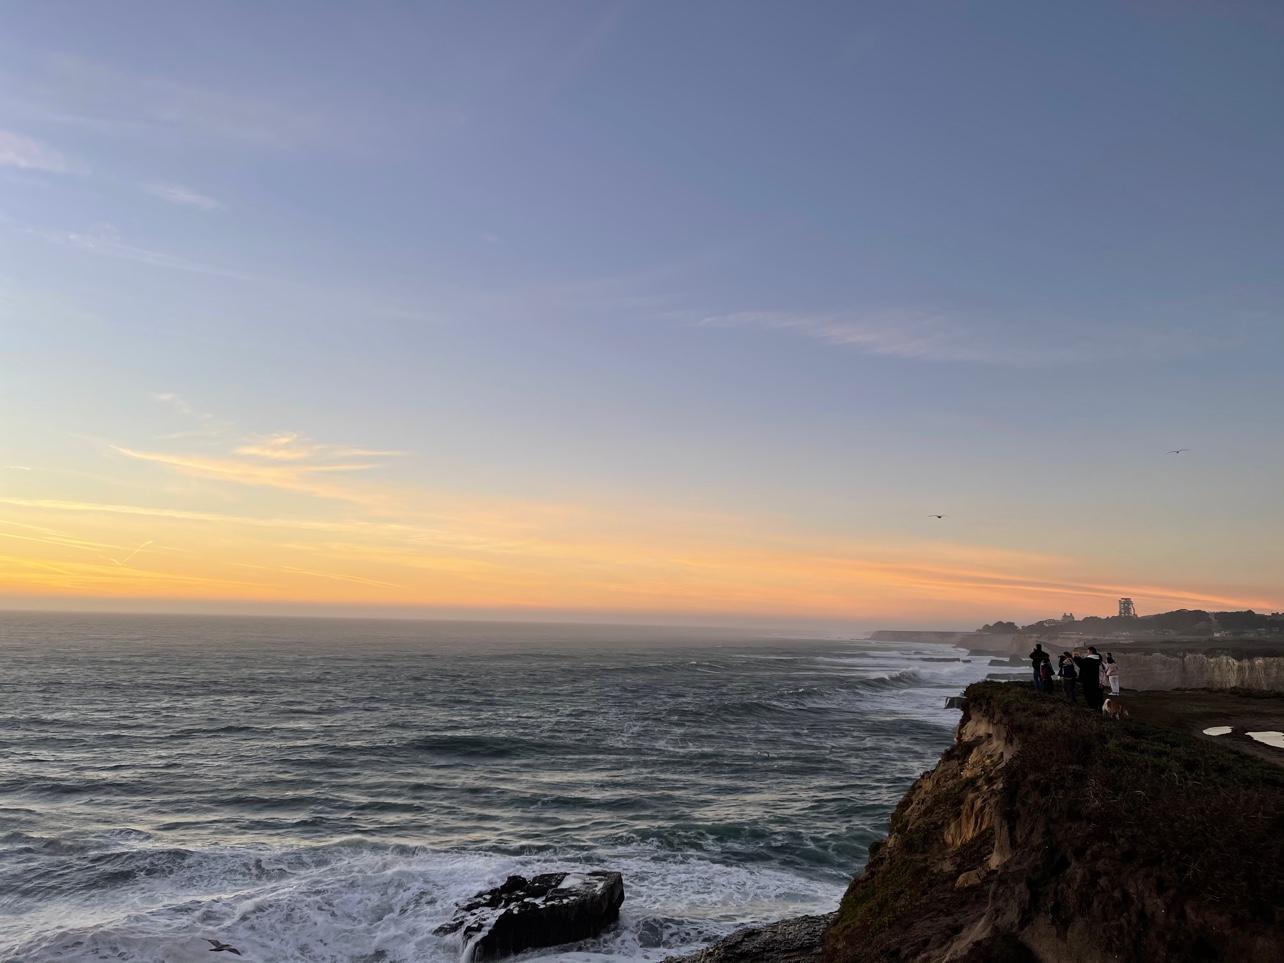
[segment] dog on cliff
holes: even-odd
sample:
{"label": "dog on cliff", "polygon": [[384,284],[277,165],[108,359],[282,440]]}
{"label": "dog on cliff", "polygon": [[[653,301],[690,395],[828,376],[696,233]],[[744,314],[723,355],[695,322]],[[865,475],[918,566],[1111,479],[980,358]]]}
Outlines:
{"label": "dog on cliff", "polygon": [[1107,697],[1102,706],[1102,712],[1105,717],[1117,720],[1130,717],[1129,713],[1120,700]]}

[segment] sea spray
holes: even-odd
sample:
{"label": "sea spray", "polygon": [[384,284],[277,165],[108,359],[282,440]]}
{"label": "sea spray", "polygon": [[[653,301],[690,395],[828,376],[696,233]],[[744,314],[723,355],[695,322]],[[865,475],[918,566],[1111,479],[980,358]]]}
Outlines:
{"label": "sea spray", "polygon": [[714,634],[650,638],[646,629],[284,620],[28,617],[5,627],[0,678],[6,697],[0,777],[0,961],[79,963],[97,960],[209,960],[207,938],[227,939],[251,960],[390,963],[457,960],[460,946],[432,934],[459,901],[509,875],[605,867],[623,872],[628,893],[618,927],[556,957],[654,961],[747,924],[792,914],[830,910],[905,788],[948,745],[957,713],[940,709],[943,699],[984,668],[923,660],[965,653],[826,640],[769,640]]}

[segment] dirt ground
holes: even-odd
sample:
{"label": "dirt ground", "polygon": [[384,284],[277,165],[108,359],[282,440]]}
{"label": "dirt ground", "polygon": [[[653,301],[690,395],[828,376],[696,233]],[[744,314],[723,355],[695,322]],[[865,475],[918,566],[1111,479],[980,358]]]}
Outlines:
{"label": "dirt ground", "polygon": [[[1154,724],[1174,727],[1207,741],[1250,754],[1284,768],[1284,751],[1258,742],[1244,734],[1248,731],[1284,731],[1284,694],[1239,690],[1172,690],[1136,692],[1125,689],[1121,698],[1132,718]],[[1232,726],[1233,733],[1215,737],[1204,735],[1201,730],[1215,726]]]}

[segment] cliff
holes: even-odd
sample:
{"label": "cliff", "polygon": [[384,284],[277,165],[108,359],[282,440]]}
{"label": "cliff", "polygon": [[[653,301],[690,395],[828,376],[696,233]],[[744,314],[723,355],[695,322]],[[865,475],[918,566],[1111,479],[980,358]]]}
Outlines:
{"label": "cliff", "polygon": [[825,959],[836,961],[908,960],[1172,961],[1226,959],[1248,963],[1280,959],[1284,910],[1284,769],[1169,728],[1134,721],[1114,722],[1018,685],[982,683],[970,687],[954,745],[911,789],[892,817],[890,834],[848,891],[824,940]]}
{"label": "cliff", "polygon": [[1245,688],[1284,693],[1284,657],[1276,655],[1254,655],[1246,653],[1192,652],[1161,652],[1115,651],[1125,687],[1143,690],[1202,688],[1222,689]]}
{"label": "cliff", "polygon": [[[1273,755],[1266,762],[1230,743],[1190,734],[1187,724],[1155,725],[1139,719],[1113,721],[1022,685],[987,682],[970,686],[953,747],[909,790],[892,817],[888,837],[873,849],[866,870],[851,883],[833,920],[791,921],[737,935],[687,959],[701,963],[786,960],[862,963],[869,961],[1044,961],[1066,963],[1233,960],[1244,963],[1281,959],[1284,933],[1284,769]],[[1250,699],[1254,718],[1284,714],[1284,700],[1260,693]],[[1200,710],[1217,711],[1221,701],[1251,697],[1204,692]],[[1151,694],[1142,701],[1179,700],[1186,694]]]}

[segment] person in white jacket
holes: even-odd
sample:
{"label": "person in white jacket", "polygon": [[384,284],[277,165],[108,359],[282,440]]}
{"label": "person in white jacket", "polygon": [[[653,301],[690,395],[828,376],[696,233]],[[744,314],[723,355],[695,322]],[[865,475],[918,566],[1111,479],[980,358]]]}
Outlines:
{"label": "person in white jacket", "polygon": [[1106,679],[1110,687],[1111,694],[1117,697],[1120,693],[1120,682],[1119,667],[1113,658],[1112,653],[1107,653],[1106,659],[1103,665],[1103,671]]}

